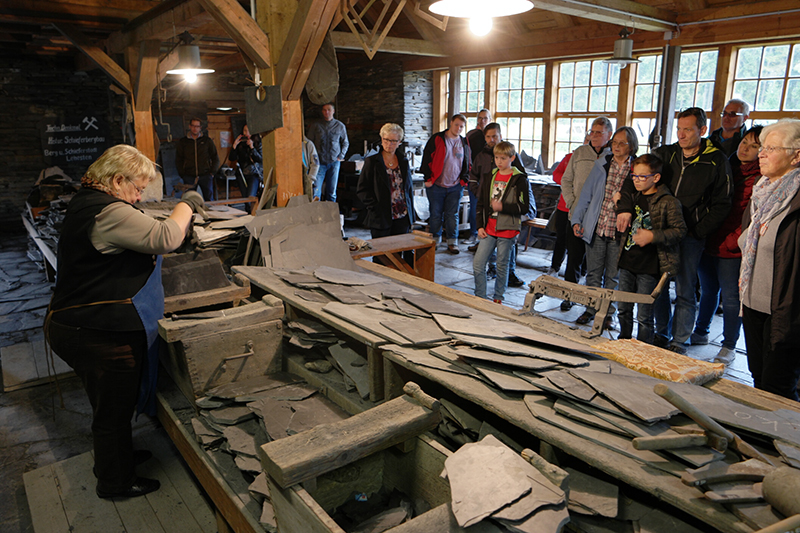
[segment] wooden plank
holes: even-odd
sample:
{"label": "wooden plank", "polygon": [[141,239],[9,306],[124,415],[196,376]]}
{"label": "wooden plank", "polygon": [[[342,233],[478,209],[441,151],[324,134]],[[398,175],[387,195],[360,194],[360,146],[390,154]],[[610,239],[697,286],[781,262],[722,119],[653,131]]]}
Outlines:
{"label": "wooden plank", "polygon": [[52,464],[23,474],[23,480],[29,508],[30,509],[33,528],[36,533],[46,533],[69,530],[69,524],[62,503],[57,484],[57,479],[52,468]]}
{"label": "wooden plank", "polygon": [[22,221],[29,235],[34,241],[42,253],[48,263],[52,266],[54,270],[57,270],[57,257],[54,251],[41,238],[38,232],[25,215],[22,215]]}
{"label": "wooden plank", "polygon": [[[182,522],[172,522],[166,519],[152,507],[150,502],[151,494],[144,497],[132,498],[121,498],[114,501],[114,505],[127,532],[158,533],[169,533],[176,532],[175,526]],[[165,489],[163,485],[155,494],[154,498],[158,498],[161,492]]]}
{"label": "wooden plank", "polygon": [[591,20],[620,25],[631,25],[640,30],[659,32],[677,30],[677,16],[675,12],[641,3],[628,0],[595,0],[591,3],[585,2],[572,2],[565,0],[537,0],[536,8]]}
{"label": "wooden plank", "polygon": [[32,345],[28,342],[0,348],[0,362],[2,363],[4,391],[14,390],[24,383],[35,381],[40,378],[33,355]]}
{"label": "wooden plank", "polygon": [[221,476],[212,462],[176,416],[163,396],[159,393],[157,397],[157,404],[158,418],[181,454],[217,508],[234,530],[240,533],[261,533],[263,529],[256,519],[246,510],[244,505],[225,479]]}
{"label": "wooden plank", "polygon": [[62,500],[71,531],[95,531],[100,526],[105,533],[124,533],[126,530],[112,501],[104,500],[97,497],[95,493],[96,480],[93,475],[92,470],[94,463],[91,453],[87,452],[52,465],[54,475],[57,479]]}
{"label": "wooden plank", "polygon": [[[424,39],[415,39],[386,36],[379,51],[419,56],[440,57],[445,57],[447,54],[441,45]],[[337,50],[363,50],[359,38],[351,32],[341,32],[337,31],[331,33],[334,44]]]}
{"label": "wooden plank", "polygon": [[324,510],[308,493],[305,489],[298,485],[285,489],[280,487],[273,479],[268,476],[268,483],[276,520],[280,525],[281,533],[345,533]]}
{"label": "wooden plank", "polygon": [[180,492],[172,483],[158,458],[154,458],[137,467],[138,472],[145,477],[158,480],[161,484],[160,490],[145,496],[161,524],[166,532],[191,531],[200,531],[200,526],[186,505]]}
{"label": "wooden plank", "polygon": [[248,280],[234,277],[234,282],[228,287],[168,297],[165,298],[165,313],[173,313],[178,311],[208,306],[223,303],[229,303],[236,300],[243,300],[250,296],[250,288]]}
{"label": "wooden plank", "polygon": [[173,319],[163,319],[159,321],[159,334],[166,342],[175,342],[194,337],[204,336],[215,331],[226,331],[231,329],[244,327],[283,318],[284,312],[282,303],[274,306],[262,301],[244,305],[215,312],[223,316],[216,318],[171,320]]}
{"label": "wooden plank", "polygon": [[264,32],[236,0],[198,0],[204,9],[224,28],[226,32],[236,43],[239,48],[261,69],[271,68],[271,64],[269,40]]}
{"label": "wooden plank", "polygon": [[76,27],[70,24],[64,23],[58,23],[55,27],[60,32],[76,46],[79,50],[85,54],[116,83],[129,94],[133,94],[133,88],[131,82],[130,76],[98,46],[92,44],[86,36]]}
{"label": "wooden plank", "polygon": [[141,112],[150,111],[153,97],[153,91],[157,84],[157,70],[159,62],[160,48],[161,42],[158,40],[147,40],[141,42],[136,77],[134,102],[135,110]]}
{"label": "wooden plank", "polygon": [[367,411],[335,423],[321,425],[302,433],[265,444],[259,448],[259,455],[264,469],[280,486],[287,487],[316,477],[410,438],[436,426],[442,420],[439,411],[425,408],[407,396],[401,396]]}

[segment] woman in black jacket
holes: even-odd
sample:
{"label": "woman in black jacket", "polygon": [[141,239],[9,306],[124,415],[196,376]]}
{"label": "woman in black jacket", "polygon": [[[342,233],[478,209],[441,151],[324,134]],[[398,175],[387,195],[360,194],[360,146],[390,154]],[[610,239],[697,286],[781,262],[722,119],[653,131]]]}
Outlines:
{"label": "woman in black jacket", "polygon": [[378,153],[365,159],[357,187],[357,195],[366,208],[367,212],[365,224],[371,231],[372,238],[408,233],[414,221],[412,181],[409,164],[402,151],[396,153],[403,140],[404,132],[400,125],[388,122],[380,129],[381,141],[381,148]]}

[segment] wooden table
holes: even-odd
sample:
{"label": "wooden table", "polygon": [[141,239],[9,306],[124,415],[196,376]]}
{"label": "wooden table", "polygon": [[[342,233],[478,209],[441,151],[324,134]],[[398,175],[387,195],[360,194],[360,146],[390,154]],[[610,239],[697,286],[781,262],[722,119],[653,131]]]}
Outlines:
{"label": "wooden table", "polygon": [[[379,238],[368,240],[372,247],[371,249],[351,252],[351,258],[360,259],[370,257],[377,257],[382,265],[434,282],[435,262],[435,250],[436,242],[429,233],[415,231],[410,233]],[[403,258],[404,252],[412,252],[414,257],[412,266]]]}

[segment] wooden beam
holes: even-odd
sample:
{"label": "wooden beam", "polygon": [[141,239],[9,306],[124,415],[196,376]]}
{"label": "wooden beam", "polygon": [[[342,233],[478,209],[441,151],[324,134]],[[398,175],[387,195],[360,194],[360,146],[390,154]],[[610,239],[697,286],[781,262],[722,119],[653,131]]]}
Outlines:
{"label": "wooden beam", "polygon": [[150,111],[153,95],[153,91],[157,84],[157,70],[159,63],[160,45],[160,41],[156,40],[142,41],[140,46],[135,87],[135,110],[141,112]]}
{"label": "wooden beam", "polygon": [[[721,45],[719,49],[712,104],[712,110],[717,111],[722,111],[726,103],[732,96],[733,84],[733,80],[735,69],[734,63],[736,55],[731,44]],[[721,117],[716,113],[711,113],[709,132],[721,127]]]}
{"label": "wooden beam", "polygon": [[282,48],[283,52],[278,60],[275,75],[277,84],[281,85],[284,100],[299,100],[324,39],[327,34],[339,4],[338,0],[300,0],[287,36]]}
{"label": "wooden beam", "polygon": [[575,0],[536,0],[535,7],[540,9],[623,26],[633,27],[638,30],[655,31],[668,31],[677,30],[677,13],[630,0],[593,0],[589,1]]}
{"label": "wooden beam", "polygon": [[129,94],[134,93],[129,75],[100,48],[90,42],[88,38],[79,30],[75,27],[69,24],[60,24],[55,27],[80,50],[96,63],[115,82]]}
{"label": "wooden beam", "polygon": [[542,136],[542,159],[545,165],[548,169],[554,162],[555,153],[556,123],[556,117],[558,101],[558,83],[559,77],[558,66],[552,60],[546,65],[545,72],[545,78],[543,108],[544,115]]}
{"label": "wooden beam", "polygon": [[211,15],[207,13],[197,0],[191,0],[183,3],[174,2],[169,5],[176,4],[173,8],[164,12],[159,7],[159,14],[154,17],[148,17],[146,12],[142,17],[143,22],[134,25],[132,29],[119,31],[110,35],[107,42],[107,47],[111,53],[119,53],[129,46],[135,45],[144,40],[167,40],[185,31],[191,31],[214,21]]}
{"label": "wooden beam", "polygon": [[[433,16],[421,10],[417,0],[408,0],[403,9],[404,14],[410,23],[424,40],[429,41],[435,44],[439,43],[441,34],[446,28],[448,17],[444,17],[441,21]],[[435,31],[437,28],[439,32]]]}
{"label": "wooden beam", "polygon": [[711,7],[699,10],[682,12],[677,17],[678,24],[683,25],[691,23],[707,22],[711,23],[725,19],[755,17],[777,17],[784,13],[790,15],[794,11],[794,17],[798,16],[800,7],[796,0],[770,0],[755,2],[745,2],[733,5]]}
{"label": "wooden beam", "polygon": [[271,64],[269,42],[265,33],[236,0],[199,0],[200,3],[211,16],[225,29],[228,34],[252,61],[261,69],[269,68]]}
{"label": "wooden beam", "polygon": [[[390,37],[386,37],[381,47],[381,52],[386,52],[421,56],[440,57],[445,57],[448,55],[442,47],[435,43],[419,39],[411,39]],[[350,32],[331,32],[333,43],[336,49],[349,50],[361,50],[362,48],[357,37]]]}
{"label": "wooden beam", "polygon": [[149,109],[146,111],[138,111],[134,110],[134,126],[136,137],[136,148],[139,150],[152,161],[156,162],[155,135],[151,110]]}

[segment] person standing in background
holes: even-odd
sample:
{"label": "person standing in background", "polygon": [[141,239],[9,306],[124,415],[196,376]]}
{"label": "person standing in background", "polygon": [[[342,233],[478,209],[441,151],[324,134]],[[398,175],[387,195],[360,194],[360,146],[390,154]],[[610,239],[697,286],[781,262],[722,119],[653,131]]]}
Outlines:
{"label": "person standing in background", "polygon": [[203,135],[200,118],[192,117],[189,123],[189,131],[186,137],[179,139],[176,146],[176,165],[178,173],[184,184],[192,186],[193,191],[199,186],[202,192],[205,201],[214,200],[214,194],[213,179],[214,175],[220,167],[220,163],[215,144],[211,138]]}
{"label": "person standing in background", "polygon": [[322,121],[315,122],[309,129],[308,137],[316,148],[320,163],[319,170],[317,174],[314,192],[314,199],[336,202],[338,179],[340,164],[345,158],[349,145],[345,124],[334,118],[335,107],[331,102],[322,106]]}
{"label": "person standing in background", "polygon": [[238,136],[234,142],[229,158],[232,161],[238,164],[245,182],[239,184],[239,188],[242,195],[246,197],[256,196],[263,178],[263,174],[262,143],[260,135],[251,136],[247,125],[244,124],[242,134]]}
{"label": "person standing in background", "polygon": [[729,157],[736,153],[739,144],[746,134],[747,130],[745,123],[749,118],[750,105],[739,99],[732,99],[726,104],[722,113],[720,114],[721,118],[722,126],[716,130],[713,131],[709,137],[712,141],[717,142],[722,148],[724,153]]}
{"label": "person standing in background", "polygon": [[[483,149],[486,145],[485,134],[485,129],[492,119],[492,115],[488,109],[481,109],[478,113],[476,127],[465,135],[471,151],[471,161],[474,165],[476,157]],[[477,231],[476,220],[477,198],[476,194],[477,189],[470,186],[468,192],[470,202],[469,206],[468,219],[470,226],[470,235],[465,244],[473,245],[477,246]]]}

